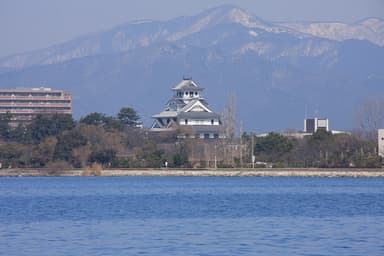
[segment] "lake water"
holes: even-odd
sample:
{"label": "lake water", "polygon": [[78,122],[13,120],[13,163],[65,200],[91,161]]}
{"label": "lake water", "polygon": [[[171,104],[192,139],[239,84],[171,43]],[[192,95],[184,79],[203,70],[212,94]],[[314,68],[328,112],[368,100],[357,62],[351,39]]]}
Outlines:
{"label": "lake water", "polygon": [[384,255],[384,178],[276,178],[242,177],[80,177],[58,178],[22,178],[0,178],[0,255],[189,255],[380,255]]}

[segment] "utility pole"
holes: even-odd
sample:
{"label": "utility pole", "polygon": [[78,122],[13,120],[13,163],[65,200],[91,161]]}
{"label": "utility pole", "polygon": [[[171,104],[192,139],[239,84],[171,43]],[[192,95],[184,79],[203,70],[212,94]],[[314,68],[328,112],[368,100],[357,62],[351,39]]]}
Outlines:
{"label": "utility pole", "polygon": [[240,125],[240,168],[244,167],[243,166],[243,153],[242,155],[243,151],[243,135],[242,137],[243,133],[242,135],[243,131],[243,123],[241,120]]}
{"label": "utility pole", "polygon": [[255,166],[255,162],[254,147],[254,136],[252,132],[251,133],[251,154],[252,166],[253,170]]}
{"label": "utility pole", "polygon": [[217,143],[215,140],[214,150],[215,148],[214,152],[215,156],[214,154],[214,168],[216,171],[217,167]]}

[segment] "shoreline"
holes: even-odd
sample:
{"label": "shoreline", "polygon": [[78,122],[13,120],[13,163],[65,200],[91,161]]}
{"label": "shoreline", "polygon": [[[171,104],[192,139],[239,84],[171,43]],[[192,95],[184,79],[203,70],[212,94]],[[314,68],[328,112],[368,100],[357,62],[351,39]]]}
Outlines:
{"label": "shoreline", "polygon": [[88,176],[101,176],[105,177],[112,176],[164,176],[185,177],[189,176],[194,177],[201,177],[205,176],[222,177],[368,177],[375,178],[384,177],[384,169],[377,168],[373,169],[365,169],[329,168],[266,168],[229,168],[207,169],[180,169],[180,168],[143,169],[133,168],[135,169],[110,169],[98,170],[84,169],[62,170],[61,171],[45,169],[0,169],[0,177],[65,177]]}

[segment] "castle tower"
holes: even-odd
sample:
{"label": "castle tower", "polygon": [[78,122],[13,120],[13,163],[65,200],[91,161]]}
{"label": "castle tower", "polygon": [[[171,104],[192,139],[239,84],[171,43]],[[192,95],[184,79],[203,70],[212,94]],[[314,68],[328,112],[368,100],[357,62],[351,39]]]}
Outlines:
{"label": "castle tower", "polygon": [[203,138],[207,139],[220,137],[220,126],[221,128],[220,116],[212,111],[209,107],[207,102],[202,96],[202,91],[205,89],[189,78],[184,78],[181,82],[171,89],[174,93],[172,98],[167,103],[165,109],[161,112],[152,116],[155,120],[151,130],[154,131],[165,131],[174,129],[177,127],[187,127],[192,129],[191,134],[186,134],[185,137],[199,138]]}

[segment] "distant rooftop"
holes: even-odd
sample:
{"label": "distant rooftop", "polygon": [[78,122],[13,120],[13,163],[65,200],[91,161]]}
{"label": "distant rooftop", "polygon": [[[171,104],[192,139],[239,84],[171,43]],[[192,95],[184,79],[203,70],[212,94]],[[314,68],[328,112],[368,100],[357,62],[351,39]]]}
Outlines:
{"label": "distant rooftop", "polygon": [[24,88],[19,87],[21,88],[0,88],[0,91],[5,92],[28,92],[32,91],[41,92],[51,92],[55,91],[55,92],[59,91],[61,92],[64,90],[58,89],[54,89],[46,87],[42,87],[26,88],[22,87]]}

